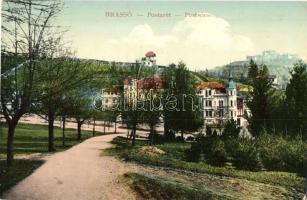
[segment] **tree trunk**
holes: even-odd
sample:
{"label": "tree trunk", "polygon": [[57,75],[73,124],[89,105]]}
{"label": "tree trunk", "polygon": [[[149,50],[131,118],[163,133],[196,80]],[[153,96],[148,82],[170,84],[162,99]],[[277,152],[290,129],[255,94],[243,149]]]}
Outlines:
{"label": "tree trunk", "polygon": [[55,151],[54,144],[54,128],[55,112],[54,113],[53,109],[49,108],[48,115],[48,152],[52,152]]}
{"label": "tree trunk", "polygon": [[104,120],[103,124],[104,128],[104,135],[106,132],[106,124]]}
{"label": "tree trunk", "polygon": [[152,124],[150,124],[150,134],[151,136],[150,141],[150,145],[154,145],[154,129]]}
{"label": "tree trunk", "polygon": [[82,122],[79,120],[77,120],[77,132],[78,132],[77,136],[77,140],[80,141],[81,139],[81,130]]}
{"label": "tree trunk", "polygon": [[93,118],[93,136],[95,136],[95,129],[96,123],[95,118]]}
{"label": "tree trunk", "polygon": [[64,114],[62,117],[63,128],[62,126],[62,146],[65,147],[66,146],[65,143],[65,129],[66,117]]}
{"label": "tree trunk", "polygon": [[164,135],[168,133],[169,131],[168,125],[167,122],[164,121]]}
{"label": "tree trunk", "polygon": [[114,132],[116,135],[117,131],[117,126],[116,128],[117,124],[116,119],[115,121],[115,128]]}
{"label": "tree trunk", "polygon": [[136,134],[136,124],[133,124],[132,135],[132,146],[136,145],[135,144]]}
{"label": "tree trunk", "polygon": [[9,124],[8,128],[7,145],[7,166],[11,166],[13,162],[14,156],[14,145],[13,147],[14,141],[14,137],[15,131],[17,124],[17,122],[12,122],[10,123]]}

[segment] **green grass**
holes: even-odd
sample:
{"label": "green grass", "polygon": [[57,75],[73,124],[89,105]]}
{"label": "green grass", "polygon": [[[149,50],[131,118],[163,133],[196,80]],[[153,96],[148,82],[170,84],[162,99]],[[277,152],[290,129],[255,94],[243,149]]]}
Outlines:
{"label": "green grass", "polygon": [[[46,153],[48,150],[48,127],[44,125],[19,124],[18,124],[15,133],[14,146],[14,150],[15,154],[20,154],[41,153]],[[54,145],[57,151],[61,151],[66,149],[74,145],[79,143],[76,138],[77,138],[77,131],[73,129],[66,129],[65,133],[66,137],[65,141],[66,147],[62,146],[62,129],[55,127],[54,132],[55,130],[55,138]],[[7,128],[6,124],[2,123],[0,125],[2,127],[0,130],[0,159],[1,155],[5,154],[6,148],[6,144]],[[92,136],[92,131],[82,131],[82,140],[87,139]]]}
{"label": "green grass", "polygon": [[0,160],[0,198],[3,194],[3,193],[20,181],[31,174],[31,173],[43,163],[43,161],[37,160],[15,160],[13,164],[10,168],[6,167],[6,164],[4,160]]}
{"label": "green grass", "polygon": [[184,150],[189,148],[190,144],[180,143],[171,143],[169,144],[155,145],[159,148],[165,151],[167,153],[163,155],[152,155],[140,152],[138,147],[149,144],[145,141],[137,141],[135,147],[131,147],[131,143],[126,138],[118,137],[113,140],[113,142],[117,147],[109,149],[104,153],[115,156],[119,157],[128,161],[134,161],[138,163],[149,165],[172,168],[200,173],[204,173],[236,178],[245,179],[251,181],[284,187],[292,191],[304,192],[304,185],[305,179],[301,177],[294,173],[267,171],[252,172],[252,171],[237,170],[232,168],[226,167],[215,167],[207,164],[203,162],[198,163],[188,162],[184,161]]}
{"label": "green grass", "polygon": [[176,182],[168,181],[164,179],[154,177],[146,176],[141,174],[135,173],[125,173],[124,177],[132,189],[133,189],[144,199],[163,199],[167,200],[178,199],[219,199],[223,200],[230,199],[234,199],[221,194],[220,195],[208,190],[199,189],[196,187],[191,187],[187,185]]}

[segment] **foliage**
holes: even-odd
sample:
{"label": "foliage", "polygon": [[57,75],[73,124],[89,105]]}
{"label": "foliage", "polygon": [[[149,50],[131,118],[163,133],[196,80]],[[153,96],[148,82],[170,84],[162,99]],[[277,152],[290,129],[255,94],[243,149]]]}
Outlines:
{"label": "foliage", "polygon": [[239,140],[237,146],[237,148],[232,151],[233,161],[234,165],[239,169],[251,170],[254,171],[261,170],[262,166],[261,160],[260,157],[255,141],[250,140],[241,138],[242,139],[237,139]]}
{"label": "foliage", "polygon": [[154,131],[150,132],[148,138],[152,145],[159,144],[163,144],[164,142],[164,136],[160,134],[156,133],[155,129]]}
{"label": "foliage", "polygon": [[238,138],[239,136],[240,130],[241,128],[239,127],[234,119],[232,119],[228,121],[227,122],[224,128],[222,135],[223,138],[229,138],[233,137],[234,138]]}
{"label": "foliage", "polygon": [[270,113],[272,105],[272,97],[274,93],[272,86],[272,80],[269,79],[269,72],[267,66],[264,65],[259,68],[253,61],[251,61],[249,70],[251,85],[253,89],[250,93],[252,95],[247,103],[247,105],[251,111],[251,115],[248,120],[250,125],[251,132],[254,136],[258,136],[265,128],[270,127],[271,119],[271,113]]}
{"label": "foliage", "polygon": [[227,155],[224,143],[222,140],[218,138],[214,138],[209,146],[206,147],[207,150],[205,154],[205,159],[209,162],[207,163],[211,164],[215,166],[223,166],[227,161]]}
{"label": "foliage", "polygon": [[196,142],[191,144],[191,148],[186,150],[185,152],[186,160],[189,162],[199,162],[201,158],[202,147],[198,142],[197,144]]}
{"label": "foliage", "polygon": [[201,113],[197,107],[198,103],[198,100],[195,89],[195,80],[186,67],[184,63],[180,62],[177,66],[172,66],[165,70],[164,76],[168,85],[164,92],[163,98],[164,98],[163,106],[164,124],[166,122],[167,130],[172,129],[172,130],[181,132],[183,138],[184,132],[192,131],[196,131],[201,127],[203,122]]}
{"label": "foliage", "polygon": [[257,141],[261,159],[265,168],[269,170],[287,171],[302,174],[305,172],[306,156],[307,144],[301,138],[289,139],[280,136],[264,135]]}
{"label": "foliage", "polygon": [[166,131],[164,134],[164,141],[167,142],[175,142],[176,139],[175,132],[171,130],[172,131]]}
{"label": "foliage", "polygon": [[136,146],[132,148],[129,144],[129,140],[122,137],[118,137],[113,140],[113,143],[117,146],[114,148],[112,148],[105,151],[107,155],[119,156],[121,158],[143,164],[177,169],[184,170],[191,172],[205,173],[212,174],[229,177],[244,179],[272,185],[282,186],[292,191],[296,191],[304,192],[304,186],[305,178],[304,178],[292,173],[282,172],[258,171],[260,172],[238,170],[227,167],[215,167],[202,162],[199,163],[182,161],[184,160],[186,150],[190,148],[190,144],[184,143],[166,143],[162,145],[157,145],[158,148],[166,152],[167,153],[160,156],[149,156],[146,154],[141,154],[138,152],[139,146],[147,145],[147,141],[136,141]]}
{"label": "foliage", "polygon": [[307,100],[307,66],[301,61],[294,65],[293,71],[291,73],[291,78],[286,90],[286,95],[287,117],[287,122],[288,126],[292,131],[293,135],[303,135],[304,138],[307,139],[307,108],[306,104]]}

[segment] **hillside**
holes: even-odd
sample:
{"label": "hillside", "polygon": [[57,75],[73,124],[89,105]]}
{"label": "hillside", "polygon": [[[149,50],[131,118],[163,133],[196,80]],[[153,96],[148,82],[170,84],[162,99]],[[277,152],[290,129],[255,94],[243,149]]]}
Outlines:
{"label": "hillside", "polygon": [[222,78],[228,78],[231,70],[232,77],[240,82],[244,82],[247,76],[248,72],[248,68],[250,60],[252,59],[260,66],[264,64],[268,67],[271,75],[276,75],[278,83],[282,89],[284,88],[290,76],[290,71],[295,63],[301,59],[297,56],[292,54],[283,53],[279,53],[272,50],[262,52],[262,54],[258,55],[251,56],[247,56],[245,60],[232,62],[223,66],[219,66],[205,72],[200,73],[206,74],[210,76]]}

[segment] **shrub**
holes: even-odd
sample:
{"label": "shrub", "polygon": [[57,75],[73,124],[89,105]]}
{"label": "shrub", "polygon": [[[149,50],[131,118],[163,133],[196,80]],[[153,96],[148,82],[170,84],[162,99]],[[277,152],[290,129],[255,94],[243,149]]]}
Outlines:
{"label": "shrub", "polygon": [[284,138],[280,136],[263,135],[258,139],[258,143],[260,155],[265,168],[269,170],[273,170],[293,172],[303,174],[304,172],[305,153],[307,149],[306,143],[300,138],[293,139],[289,138]]}
{"label": "shrub", "polygon": [[200,144],[196,142],[195,142],[191,144],[191,148],[186,150],[185,151],[186,160],[190,162],[199,162],[201,156],[202,148]]}
{"label": "shrub", "polygon": [[241,169],[256,171],[260,170],[262,167],[262,165],[259,153],[257,149],[256,142],[251,140],[245,139],[238,139],[236,147],[238,147],[233,150],[233,162],[236,167],[236,168]]}
{"label": "shrub", "polygon": [[[155,133],[157,132],[155,131],[154,130],[153,140],[153,144],[163,144],[164,143],[164,139],[163,135]],[[152,138],[152,133],[150,133],[148,137],[148,138],[151,142]]]}
{"label": "shrub", "polygon": [[164,141],[167,142],[175,142],[176,138],[174,131],[170,130],[171,131],[166,131],[164,135]]}
{"label": "shrub", "polygon": [[284,147],[286,147],[286,141],[279,137],[275,137],[267,135],[262,135],[257,139],[260,156],[263,164],[266,169],[270,170],[274,170],[283,171],[285,168],[285,163],[283,159],[283,151],[285,151]]}
{"label": "shrub", "polygon": [[303,175],[306,169],[304,171],[304,164],[307,164],[305,158],[306,160],[306,154],[307,150],[306,145],[303,141],[304,140],[300,140],[296,139],[298,140],[289,141],[286,149],[287,150],[282,153],[285,165],[285,169],[290,172],[295,172]]}
{"label": "shrub", "polygon": [[188,141],[194,141],[195,138],[193,136],[189,136],[185,139]]}
{"label": "shrub", "polygon": [[209,164],[211,164],[217,166],[223,166],[227,161],[227,155],[224,143],[221,139],[217,138],[210,138],[207,142],[207,147],[205,150],[205,157]]}
{"label": "shrub", "polygon": [[184,142],[184,137],[180,136],[177,136],[175,140],[177,142]]}

